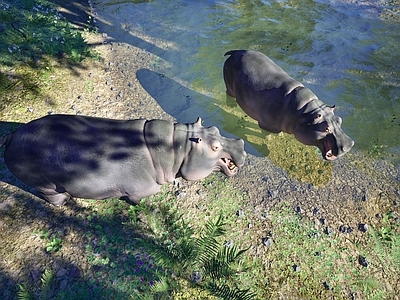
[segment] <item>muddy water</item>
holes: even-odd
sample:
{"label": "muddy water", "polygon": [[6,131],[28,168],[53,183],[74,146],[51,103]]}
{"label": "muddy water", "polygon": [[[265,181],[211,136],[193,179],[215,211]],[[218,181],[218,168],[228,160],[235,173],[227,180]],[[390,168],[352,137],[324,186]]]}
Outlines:
{"label": "muddy water", "polygon": [[335,113],[343,118],[343,129],[356,143],[348,159],[355,161],[351,154],[372,162],[385,156],[398,167],[400,148],[400,26],[399,7],[397,1],[357,1],[347,0],[295,1],[136,1],[96,0],[94,4],[97,15],[97,26],[118,46],[124,48],[125,56],[115,57],[122,63],[135,63],[135,56],[128,56],[131,50],[138,47],[151,55],[152,67],[135,70],[126,69],[125,74],[137,79],[146,92],[154,98],[163,111],[180,122],[194,122],[198,116],[203,118],[205,125],[216,125],[227,135],[243,138],[246,142],[246,151],[258,157],[268,158],[295,179],[317,185],[324,185],[332,179],[334,165],[321,160],[318,151],[312,147],[304,146],[287,134],[276,135],[263,131],[233,103],[226,100],[222,71],[225,52],[232,49],[253,49],[261,51],[273,59],[292,77],[302,82],[327,104],[336,105]]}

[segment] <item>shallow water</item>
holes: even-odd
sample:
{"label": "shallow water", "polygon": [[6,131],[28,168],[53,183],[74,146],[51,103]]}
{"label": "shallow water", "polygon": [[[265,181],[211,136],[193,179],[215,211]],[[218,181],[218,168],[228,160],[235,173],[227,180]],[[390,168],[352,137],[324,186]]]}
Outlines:
{"label": "shallow water", "polygon": [[[271,150],[278,151],[284,148],[297,147],[297,151],[304,151],[304,147],[287,134],[282,137],[264,132],[236,106],[226,101],[222,72],[225,52],[232,49],[256,49],[268,55],[291,76],[306,85],[325,103],[336,105],[335,113],[343,118],[343,130],[356,141],[353,151],[364,151],[365,155],[390,154],[398,156],[400,148],[400,26],[399,4],[392,1],[354,1],[350,0],[290,1],[135,1],[97,0],[98,22],[114,40],[144,49],[156,57],[152,70],[146,69],[139,70],[136,75],[141,84],[165,111],[181,122],[194,122],[198,115],[205,119],[205,125],[216,125],[225,133],[246,139],[246,151],[259,156],[270,156]],[[288,155],[282,152],[279,158]],[[311,154],[315,154],[306,147]]]}

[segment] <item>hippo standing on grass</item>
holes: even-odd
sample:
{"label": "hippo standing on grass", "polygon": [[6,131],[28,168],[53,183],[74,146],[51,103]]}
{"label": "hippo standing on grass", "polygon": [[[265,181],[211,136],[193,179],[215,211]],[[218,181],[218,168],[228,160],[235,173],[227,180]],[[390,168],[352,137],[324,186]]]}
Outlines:
{"label": "hippo standing on grass", "polygon": [[0,147],[5,144],[6,148],[4,155],[6,165],[13,174],[25,183],[37,189],[43,198],[54,205],[63,205],[71,197],[98,199],[120,197],[137,204],[140,199],[157,193],[163,184],[173,182],[176,177],[180,176],[188,180],[200,180],[214,171],[220,171],[229,176],[235,175],[244,162],[246,156],[243,140],[222,137],[216,127],[203,128],[200,117],[195,124],[186,124],[174,123],[163,120],[115,120],[91,117],[64,115],[51,115],[32,121],[0,139]]}
{"label": "hippo standing on grass", "polygon": [[346,135],[340,127],[342,122],[341,118],[334,115],[334,106],[329,106],[320,101],[314,93],[299,82],[294,80],[269,58],[258,51],[242,50],[232,50],[224,55],[231,55],[225,62],[223,70],[224,78],[228,95],[235,98],[240,107],[251,117],[258,121],[259,126],[268,131],[276,133],[283,131],[295,135],[296,139],[304,144],[317,146],[320,150],[324,159],[329,160],[334,160],[349,151],[354,144],[353,140]]}

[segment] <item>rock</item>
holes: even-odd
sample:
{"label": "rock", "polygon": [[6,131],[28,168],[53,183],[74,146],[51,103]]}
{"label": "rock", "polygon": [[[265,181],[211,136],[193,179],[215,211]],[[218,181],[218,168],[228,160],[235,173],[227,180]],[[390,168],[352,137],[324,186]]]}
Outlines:
{"label": "rock", "polygon": [[313,213],[315,215],[320,215],[321,211],[317,208],[314,208]]}
{"label": "rock", "polygon": [[67,272],[68,271],[64,268],[63,268],[59,270],[56,274],[57,277],[61,277],[65,275]]}
{"label": "rock", "polygon": [[366,257],[365,257],[361,255],[359,255],[358,260],[359,264],[364,267],[368,267],[369,263]]}
{"label": "rock", "polygon": [[358,229],[362,232],[367,232],[368,230],[368,225],[366,224],[365,224],[362,223],[358,224]]}
{"label": "rock", "polygon": [[236,215],[239,217],[244,217],[244,211],[240,209],[236,212]]}
{"label": "rock", "polygon": [[332,288],[329,283],[325,281],[324,283],[323,281],[323,285],[326,290],[331,290]]}
{"label": "rock", "polygon": [[327,233],[328,236],[332,236],[333,232],[334,232],[332,228],[328,227],[326,227],[324,231],[326,235]]}
{"label": "rock", "polygon": [[69,280],[65,279],[60,282],[60,287],[59,285],[60,290],[62,290],[66,289],[66,288],[68,285],[68,281]]}
{"label": "rock", "polygon": [[303,212],[300,206],[296,206],[295,208],[295,212],[299,214],[302,214]]}
{"label": "rock", "polygon": [[273,242],[272,239],[267,237],[268,238],[262,238],[262,242],[264,245],[264,246],[268,247],[272,246]]}
{"label": "rock", "polygon": [[190,276],[190,278],[193,282],[198,283],[202,281],[202,277],[200,272],[198,271],[193,272]]}
{"label": "rock", "polygon": [[301,267],[295,264],[291,267],[293,267],[293,271],[296,272],[300,272],[301,269],[299,268]]}

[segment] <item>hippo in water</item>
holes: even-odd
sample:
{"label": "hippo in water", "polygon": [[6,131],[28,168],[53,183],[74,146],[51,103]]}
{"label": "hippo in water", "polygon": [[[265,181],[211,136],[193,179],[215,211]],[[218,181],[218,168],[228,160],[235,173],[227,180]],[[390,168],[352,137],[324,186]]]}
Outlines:
{"label": "hippo in water", "polygon": [[334,106],[329,106],[323,103],[311,90],[292,78],[269,58],[265,55],[257,51],[245,50],[232,50],[224,55],[231,55],[226,61],[223,68],[223,73],[228,95],[235,98],[240,107],[251,117],[258,121],[261,128],[274,133],[283,132],[294,134],[297,140],[304,144],[317,146],[320,150],[324,159],[329,160],[334,160],[349,151],[354,144],[353,140],[345,134],[341,128],[342,119],[334,114]]}
{"label": "hippo in water", "polygon": [[26,124],[0,139],[0,147],[5,144],[6,148],[4,155],[5,162],[10,171],[23,182],[35,188],[45,200],[55,205],[63,205],[71,197],[98,199],[121,197],[129,202],[138,203],[140,199],[157,193],[163,184],[173,182],[176,177],[182,177],[188,180],[200,180],[214,171],[220,171],[229,176],[235,175],[245,161],[244,140],[222,137],[216,127],[202,127],[200,117],[196,123],[188,124],[174,123],[163,120],[120,120],[70,115],[49,115]]}

